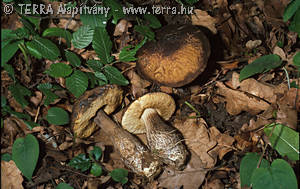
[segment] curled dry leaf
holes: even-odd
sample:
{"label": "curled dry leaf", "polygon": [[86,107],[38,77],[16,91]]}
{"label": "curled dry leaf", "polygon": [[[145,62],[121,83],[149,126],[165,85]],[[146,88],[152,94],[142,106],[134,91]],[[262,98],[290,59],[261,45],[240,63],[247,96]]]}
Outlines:
{"label": "curled dry leaf", "polygon": [[126,75],[129,79],[130,80],[132,93],[135,98],[138,98],[147,93],[149,91],[146,88],[152,84],[148,81],[141,78],[135,71],[131,70],[127,72]]}
{"label": "curled dry leaf", "polygon": [[231,151],[232,151],[232,147],[231,147],[234,141],[235,141],[234,138],[226,134],[221,133],[216,127],[210,127],[209,129],[211,138],[212,140],[217,141],[217,146],[210,151],[209,150],[209,154],[210,154],[215,157],[214,153],[215,154],[219,156],[219,159],[222,159],[224,156],[226,154]]}
{"label": "curled dry leaf", "polygon": [[212,179],[214,180],[210,180],[208,183],[203,186],[203,189],[223,189],[224,187],[224,185],[220,179]]}
{"label": "curled dry leaf", "polygon": [[205,11],[199,10],[201,9],[196,9],[195,11],[194,9],[194,15],[193,13],[191,17],[192,21],[192,24],[195,25],[202,26],[207,28],[214,34],[218,33],[217,32],[215,25],[217,21],[217,19],[212,17]]}
{"label": "curled dry leaf", "polygon": [[114,33],[113,35],[116,36],[121,36],[123,33],[128,31],[128,27],[131,27],[132,25],[131,23],[124,19],[120,20],[118,24],[117,24],[115,28]]}
{"label": "curled dry leaf", "polygon": [[209,151],[214,148],[217,144],[217,141],[213,140],[212,139],[206,125],[205,121],[202,119],[192,119],[180,120],[176,119],[173,123],[174,127],[176,127],[183,135],[185,139],[185,142],[189,149],[194,151],[199,157],[203,163],[204,168],[210,168],[214,166],[216,162],[216,156],[214,157],[209,154]]}
{"label": "curled dry leaf", "polygon": [[268,103],[256,97],[246,93],[238,90],[234,90],[227,87],[222,83],[221,82],[217,82],[216,86],[219,87],[217,93],[223,96],[225,96],[226,102],[227,100],[226,109],[230,115],[236,115],[242,112],[242,111],[246,111],[254,115],[262,111],[267,109],[270,105]]}
{"label": "curled dry leaf", "polygon": [[287,95],[285,95],[281,100],[277,102],[278,106],[277,112],[276,115],[276,122],[279,123],[280,123],[289,127],[296,130],[297,128],[298,119],[297,115],[297,111],[294,107],[289,105]]}
{"label": "curled dry leaf", "polygon": [[12,160],[8,162],[4,161],[1,161],[1,188],[6,189],[14,189],[18,188],[19,189],[23,189],[22,182],[23,182],[23,178],[21,174],[21,172],[16,166],[14,162]]}
{"label": "curled dry leaf", "polygon": [[286,94],[284,98],[286,98],[287,102],[287,104],[291,106],[296,108],[297,111],[300,111],[300,90],[296,88],[291,88]]}
{"label": "curled dry leaf", "polygon": [[182,171],[174,171],[165,169],[164,171],[158,179],[159,185],[159,187],[168,188],[180,188],[182,185],[184,189],[192,189],[197,188],[203,183],[207,170],[203,169],[204,165],[203,163],[197,154],[191,150],[191,158],[185,169]]}

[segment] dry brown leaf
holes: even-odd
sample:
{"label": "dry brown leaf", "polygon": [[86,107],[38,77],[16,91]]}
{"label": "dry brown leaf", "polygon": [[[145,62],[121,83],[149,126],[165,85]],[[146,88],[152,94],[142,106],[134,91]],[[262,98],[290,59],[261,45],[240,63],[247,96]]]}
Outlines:
{"label": "dry brown leaf", "polygon": [[196,153],[191,150],[191,158],[185,169],[183,171],[179,171],[169,170],[165,169],[164,171],[158,179],[159,185],[159,187],[170,188],[180,188],[182,185],[184,189],[192,189],[199,188],[199,186],[203,183],[207,171],[203,169],[203,164],[200,158],[198,157]]}
{"label": "dry brown leaf", "polygon": [[192,25],[196,25],[205,27],[209,29],[213,34],[215,34],[217,33],[217,29],[216,29],[215,25],[217,21],[218,20],[212,17],[205,11],[203,11],[199,9],[195,9],[194,12],[191,17],[192,21]]}
{"label": "dry brown leaf", "polygon": [[132,93],[135,98],[137,98],[141,96],[147,92],[149,91],[145,88],[149,86],[150,86],[151,83],[148,81],[141,78],[135,71],[131,70],[129,70],[126,74],[126,75],[129,79],[131,84]]}
{"label": "dry brown leaf", "polygon": [[16,167],[15,163],[11,160],[9,162],[3,161],[1,161],[1,188],[6,189],[23,189],[22,182],[23,182],[23,178],[21,174],[21,171]]}
{"label": "dry brown leaf", "polygon": [[173,123],[174,127],[175,127],[182,133],[184,138],[185,138],[185,142],[189,149],[194,151],[200,158],[205,168],[213,168],[217,160],[216,157],[213,157],[207,152],[214,148],[217,144],[218,143],[210,138],[210,134],[207,128],[205,121],[202,119],[195,119],[179,120],[175,119]]}
{"label": "dry brown leaf", "polygon": [[249,135],[248,137],[244,135],[240,134],[236,135],[235,134],[234,138],[236,141],[236,146],[239,150],[244,151],[249,150],[252,144],[252,143],[248,141],[249,139]]}
{"label": "dry brown leaf", "polygon": [[298,120],[297,113],[296,109],[291,106],[287,104],[288,99],[284,96],[281,100],[277,102],[278,106],[277,112],[276,115],[276,122],[279,123],[280,123],[289,127],[296,130],[297,128],[297,124]]}
{"label": "dry brown leaf", "polygon": [[296,88],[291,88],[286,94],[284,98],[286,98],[287,102],[287,104],[293,107],[295,107],[297,111],[300,111],[300,90]]}
{"label": "dry brown leaf", "polygon": [[287,85],[283,83],[277,86],[265,83],[262,83],[252,78],[244,80],[243,80],[240,85],[242,91],[244,91],[253,95],[261,98],[271,103],[275,103],[277,98],[276,94],[284,94],[288,89]]}
{"label": "dry brown leaf", "polygon": [[216,127],[211,127],[209,128],[211,139],[217,141],[217,146],[210,151],[208,152],[213,156],[215,155],[213,154],[218,154],[220,160],[221,159],[229,152],[232,151],[232,147],[231,147],[234,141],[235,141],[234,138],[226,134],[222,134]]}
{"label": "dry brown leaf", "polygon": [[220,179],[215,179],[210,181],[202,187],[204,188],[202,189],[224,189],[224,185]]}
{"label": "dry brown leaf", "polygon": [[283,49],[277,46],[275,46],[273,50],[273,54],[275,54],[279,56],[280,56],[281,59],[285,61],[287,60],[286,54],[285,53]]}
{"label": "dry brown leaf", "polygon": [[221,82],[217,82],[216,87],[217,85],[218,89],[217,93],[223,96],[225,96],[227,102],[226,105],[226,109],[228,113],[232,115],[236,115],[242,112],[242,111],[246,111],[254,115],[257,114],[262,111],[267,109],[270,105],[268,103],[254,96],[252,96],[241,91],[231,89],[227,87],[222,83]]}
{"label": "dry brown leaf", "polygon": [[128,31],[128,27],[131,27],[132,25],[131,23],[124,19],[120,20],[118,24],[117,24],[115,28],[114,33],[113,35],[116,36],[121,36],[123,33]]}

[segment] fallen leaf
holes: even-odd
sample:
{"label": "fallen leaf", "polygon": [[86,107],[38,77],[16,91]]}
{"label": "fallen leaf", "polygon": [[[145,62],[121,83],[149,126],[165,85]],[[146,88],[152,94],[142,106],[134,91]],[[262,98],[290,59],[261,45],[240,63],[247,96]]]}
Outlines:
{"label": "fallen leaf", "polygon": [[220,179],[215,179],[213,180],[212,180],[207,183],[203,186],[203,189],[223,189],[224,187],[224,185]]}
{"label": "fallen leaf", "polygon": [[182,171],[177,171],[171,170],[166,168],[158,179],[159,185],[159,187],[168,188],[180,188],[182,185],[184,189],[192,189],[199,188],[200,186],[203,182],[204,181],[207,170],[203,169],[204,165],[200,158],[198,157],[196,153],[191,150],[191,158],[185,169]]}
{"label": "fallen leaf", "polygon": [[246,47],[251,50],[252,49],[256,48],[261,45],[262,41],[260,40],[250,40],[246,43]]}
{"label": "fallen leaf", "polygon": [[296,108],[297,111],[300,111],[300,90],[296,88],[292,88],[286,93],[285,97],[282,98],[286,98],[287,102],[287,104],[291,106]]}
{"label": "fallen leaf", "polygon": [[213,156],[215,155],[213,154],[218,154],[220,160],[221,159],[229,152],[232,151],[233,148],[232,147],[234,140],[235,142],[234,138],[226,134],[221,133],[216,127],[211,127],[209,128],[211,139],[217,141],[217,146],[210,151],[208,152]]}
{"label": "fallen leaf", "polygon": [[115,28],[114,33],[113,35],[116,36],[121,36],[123,33],[128,31],[128,27],[131,27],[132,26],[131,23],[124,19],[120,20],[118,24],[117,24]]}
{"label": "fallen leaf", "polygon": [[210,134],[207,128],[206,122],[201,118],[202,119],[191,119],[181,120],[175,119],[173,122],[173,126],[177,128],[183,135],[185,142],[189,149],[194,151],[200,158],[205,168],[213,168],[217,160],[216,157],[212,157],[208,152],[212,149],[217,145],[217,141],[213,140],[210,138]]}
{"label": "fallen leaf", "polygon": [[242,111],[246,111],[254,115],[255,115],[262,111],[267,109],[270,105],[268,103],[256,97],[239,90],[234,90],[227,87],[222,83],[221,82],[217,82],[216,86],[218,87],[217,93],[223,96],[225,96],[227,102],[226,105],[226,109],[228,113],[232,115],[236,115],[242,112]]}
{"label": "fallen leaf", "polygon": [[241,90],[251,94],[267,101],[270,103],[275,103],[277,99],[277,95],[283,95],[288,89],[287,85],[283,83],[277,86],[265,83],[262,83],[252,78],[244,80],[240,83]]}
{"label": "fallen leaf", "polygon": [[143,95],[149,91],[145,88],[151,85],[152,84],[148,81],[141,78],[135,71],[131,70],[129,70],[126,74],[126,75],[130,81],[131,85],[132,93],[135,98],[141,97]]}
{"label": "fallen leaf", "polygon": [[8,162],[4,161],[1,161],[1,188],[6,189],[23,189],[22,182],[23,182],[23,178],[21,174],[21,172],[16,166],[14,162],[12,160]]}
{"label": "fallen leaf", "polygon": [[277,46],[275,46],[273,50],[273,54],[275,54],[279,56],[280,56],[281,59],[285,61],[287,60],[286,54],[285,53],[283,49]]}
{"label": "fallen leaf", "polygon": [[192,25],[196,25],[205,27],[209,29],[213,34],[215,34],[217,33],[217,29],[216,29],[215,25],[217,21],[218,20],[212,17],[205,11],[203,11],[199,9],[195,9],[194,12],[191,17],[192,21]]}

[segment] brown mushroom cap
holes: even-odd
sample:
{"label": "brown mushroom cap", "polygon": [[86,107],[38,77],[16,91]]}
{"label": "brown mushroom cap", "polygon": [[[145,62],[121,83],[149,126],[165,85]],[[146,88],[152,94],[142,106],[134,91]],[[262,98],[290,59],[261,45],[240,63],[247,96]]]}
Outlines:
{"label": "brown mushroom cap", "polygon": [[123,92],[121,88],[116,85],[105,85],[86,92],[76,101],[73,107],[72,119],[71,123],[72,125],[73,131],[76,137],[83,138],[90,136],[94,132],[96,128],[96,124],[92,120],[96,113],[100,108],[103,108],[104,112],[108,114],[112,113],[122,102],[122,94]]}
{"label": "brown mushroom cap", "polygon": [[122,118],[122,124],[123,128],[127,130],[131,133],[136,134],[144,133],[146,132],[146,128],[145,127],[144,122],[141,117],[145,109],[150,108],[155,109],[163,120],[168,120],[175,111],[175,102],[171,96],[167,94],[160,92],[156,92],[154,93],[149,93],[141,97],[132,103],[128,108],[124,114]]}
{"label": "brown mushroom cap", "polygon": [[199,74],[203,72],[206,67],[208,59],[210,55],[210,46],[207,38],[197,27],[190,25],[176,26],[178,25],[170,25],[163,28],[157,32],[157,42],[150,42],[144,45],[138,52],[138,59],[137,66],[138,70],[145,78],[153,81],[153,82],[173,87],[180,87],[189,83],[195,79]]}

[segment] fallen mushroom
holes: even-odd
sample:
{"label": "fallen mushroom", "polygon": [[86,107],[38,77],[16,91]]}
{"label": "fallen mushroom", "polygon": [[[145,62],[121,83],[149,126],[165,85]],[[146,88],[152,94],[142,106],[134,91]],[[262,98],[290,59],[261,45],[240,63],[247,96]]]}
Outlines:
{"label": "fallen mushroom", "polygon": [[86,92],[76,101],[73,107],[72,120],[71,122],[73,131],[76,137],[85,138],[91,135],[97,128],[95,122],[92,121],[92,119],[100,108],[103,108],[104,112],[108,114],[112,113],[122,102],[122,94],[123,92],[121,88],[116,85],[105,85]]}
{"label": "fallen mushroom", "polygon": [[189,83],[202,73],[206,67],[208,59],[210,55],[210,46],[207,38],[196,26],[188,25],[179,26],[177,25],[170,25],[163,28],[157,32],[157,42],[149,42],[142,47],[138,52],[138,56],[137,69],[145,78],[157,83],[172,87],[180,87]]}
{"label": "fallen mushroom", "polygon": [[153,156],[146,146],[141,143],[138,139],[128,132],[119,126],[113,121],[101,110],[100,110],[94,120],[98,126],[102,128],[104,132],[105,132],[110,136],[116,150],[118,150],[120,154],[121,159],[123,160],[124,164],[134,172],[139,175],[145,176],[150,179],[151,179],[158,175],[161,171],[160,161]]}
{"label": "fallen mushroom", "polygon": [[145,176],[150,179],[154,177],[161,172],[160,161],[153,156],[147,147],[142,144],[139,140],[119,126],[106,115],[111,113],[115,110],[117,106],[121,104],[123,92],[121,88],[115,85],[105,85],[86,92],[74,105],[73,110],[72,118],[73,130],[76,136],[82,138],[90,136],[95,129],[97,124],[106,133],[110,136],[115,148],[119,151],[124,164],[134,172],[140,175]]}
{"label": "fallen mushroom", "polygon": [[175,167],[178,169],[183,169],[188,153],[181,136],[179,132],[173,127],[166,124],[163,120],[168,120],[175,111],[175,103],[172,97],[164,93],[158,92],[156,93],[149,93],[141,97],[132,103],[124,114],[122,118],[122,126],[130,132],[135,134],[142,133],[146,132],[148,145],[153,153],[157,156],[161,158],[167,164]]}

